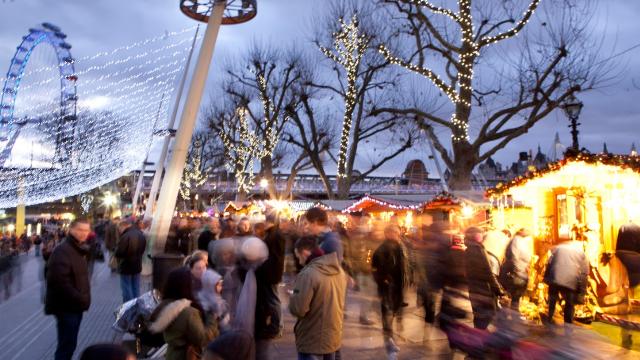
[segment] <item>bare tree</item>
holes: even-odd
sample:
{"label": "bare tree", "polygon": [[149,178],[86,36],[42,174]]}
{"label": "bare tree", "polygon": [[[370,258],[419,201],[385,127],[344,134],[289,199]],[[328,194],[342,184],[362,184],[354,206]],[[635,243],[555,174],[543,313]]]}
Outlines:
{"label": "bare tree", "polygon": [[[271,196],[278,196],[273,175],[273,171],[284,158],[284,154],[278,146],[286,121],[285,109],[293,100],[292,89],[300,77],[297,67],[299,57],[295,50],[284,53],[255,44],[245,58],[238,62],[241,66],[230,67],[227,73],[227,79],[224,89],[225,95],[230,97],[231,101],[245,108],[247,118],[252,125],[259,140],[263,145],[263,151],[260,155],[260,176],[268,180],[268,190]],[[299,161],[294,161],[294,165],[300,165]]]}
{"label": "bare tree", "polygon": [[[421,77],[447,100],[446,113],[419,107],[376,107],[374,114],[390,113],[415,116],[417,123],[431,139],[451,173],[450,184],[452,189],[471,189],[471,174],[475,166],[490,157],[513,140],[522,135],[560,106],[572,94],[593,88],[606,77],[604,64],[595,67],[597,46],[588,33],[591,7],[588,1],[564,0],[545,0],[543,7],[540,0],[495,2],[472,0],[458,0],[456,8],[446,6],[449,2],[441,2],[442,6],[428,0],[382,0],[390,14],[399,23],[395,40],[379,46],[379,50],[386,60]],[[444,129],[451,134],[450,146],[436,135],[436,129]],[[521,34],[519,42],[512,39]]]}
{"label": "bare tree", "polygon": [[[296,100],[289,105],[286,110],[290,121],[285,130],[284,140],[294,148],[298,150],[300,162],[304,161],[317,172],[330,199],[335,198],[334,190],[325,167],[327,163],[326,158],[332,156],[331,152],[335,147],[334,141],[336,133],[333,120],[333,112],[321,112],[318,95],[319,90],[314,86],[314,66],[304,66],[302,78],[295,91]],[[293,183],[291,177],[288,186]]]}
{"label": "bare tree", "polygon": [[[374,104],[389,106],[397,105],[398,98],[397,87],[400,81],[398,73],[389,66],[391,62],[380,56],[374,44],[384,39],[386,35],[379,25],[384,20],[375,17],[371,7],[362,2],[355,1],[339,2],[335,1],[326,21],[320,30],[316,45],[329,62],[329,66],[335,76],[334,81],[312,82],[313,86],[339,98],[344,110],[338,154],[333,157],[337,163],[337,195],[341,198],[347,198],[352,184],[361,181],[386,163],[413,146],[416,133],[403,127],[404,114],[379,113],[371,114]],[[379,152],[375,146],[368,168],[357,172],[355,168],[359,148],[362,154],[362,145],[369,142],[382,144],[383,138],[388,140],[384,150]]]}

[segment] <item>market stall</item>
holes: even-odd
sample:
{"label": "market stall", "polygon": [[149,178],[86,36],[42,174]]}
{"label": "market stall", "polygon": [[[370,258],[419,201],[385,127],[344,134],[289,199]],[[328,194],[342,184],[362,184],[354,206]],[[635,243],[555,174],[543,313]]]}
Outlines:
{"label": "market stall", "polygon": [[640,222],[640,173],[640,157],[581,153],[557,162],[489,190],[487,194],[492,205],[491,220],[496,228],[528,228],[534,236],[536,252],[542,259],[550,247],[564,240],[583,240],[585,253],[591,264],[591,295],[598,300],[594,307],[594,311],[625,313],[629,310],[627,293],[628,277],[625,268],[615,256],[619,230]]}

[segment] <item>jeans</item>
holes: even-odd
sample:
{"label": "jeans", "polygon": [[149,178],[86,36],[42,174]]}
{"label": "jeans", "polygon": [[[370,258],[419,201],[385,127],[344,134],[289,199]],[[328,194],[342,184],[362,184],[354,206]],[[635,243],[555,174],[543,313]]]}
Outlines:
{"label": "jeans", "polygon": [[556,305],[558,298],[558,296],[560,293],[565,301],[564,314],[564,322],[568,324],[572,323],[574,314],[574,309],[575,301],[577,296],[577,292],[571,289],[561,286],[553,285],[549,285],[549,313],[548,315],[549,321],[552,321],[555,310]]}
{"label": "jeans", "polygon": [[140,280],[140,274],[126,275],[128,274],[120,274],[120,282],[122,293],[123,303],[136,298],[139,296]]}
{"label": "jeans", "polygon": [[336,352],[328,354],[312,354],[298,353],[298,360],[340,360],[341,358],[340,350],[336,351]]}
{"label": "jeans", "polygon": [[57,340],[58,338],[57,347],[55,353],[55,360],[71,360],[77,345],[77,339],[82,317],[82,313],[63,313],[61,314],[56,314],[57,332]]}

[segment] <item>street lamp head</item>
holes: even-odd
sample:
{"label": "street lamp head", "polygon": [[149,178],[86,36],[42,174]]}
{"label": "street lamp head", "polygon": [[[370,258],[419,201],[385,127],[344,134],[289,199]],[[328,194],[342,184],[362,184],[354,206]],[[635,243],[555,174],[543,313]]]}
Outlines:
{"label": "street lamp head", "polygon": [[578,118],[583,107],[583,103],[572,94],[565,100],[565,101],[562,107],[566,115],[571,119],[576,119]]}
{"label": "street lamp head", "polygon": [[180,0],[180,10],[187,16],[195,20],[206,23],[209,21],[209,17],[215,4],[221,2],[226,3],[222,23],[224,25],[240,24],[248,21],[254,18],[257,14],[257,0]]}
{"label": "street lamp head", "polygon": [[262,189],[266,189],[268,187],[269,183],[268,179],[264,178],[263,177],[260,181],[260,184],[259,184]]}

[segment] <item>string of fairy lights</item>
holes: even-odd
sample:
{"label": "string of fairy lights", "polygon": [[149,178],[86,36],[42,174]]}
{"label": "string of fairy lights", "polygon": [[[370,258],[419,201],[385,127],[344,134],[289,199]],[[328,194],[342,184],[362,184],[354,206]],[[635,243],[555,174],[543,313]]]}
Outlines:
{"label": "string of fairy lights", "polygon": [[459,107],[470,108],[473,88],[474,64],[482,48],[506,39],[516,36],[529,21],[540,3],[540,0],[532,0],[518,22],[514,21],[513,27],[496,35],[485,34],[476,40],[470,0],[458,0],[457,4],[460,11],[456,12],[450,9],[438,6],[427,0],[409,0],[405,2],[411,5],[428,9],[431,13],[445,16],[451,19],[459,26],[461,33],[461,46],[455,46],[440,36],[435,36],[435,40],[441,43],[448,52],[457,53],[458,57],[454,65],[457,71],[456,80],[453,84],[448,84],[431,69],[413,64],[396,56],[384,45],[380,45],[378,50],[388,62],[421,75],[426,78],[450,99],[455,109],[450,119],[451,136],[453,143],[464,142],[470,142],[468,120],[456,117]]}
{"label": "string of fairy lights", "polygon": [[197,141],[193,144],[194,153],[187,163],[184,170],[179,190],[180,197],[184,200],[190,200],[192,189],[197,189],[206,183],[208,177],[208,173],[207,169],[202,170],[202,153],[204,145],[201,142]]}
{"label": "string of fairy lights", "polygon": [[[271,156],[266,141],[250,129],[249,123],[247,117],[247,108],[241,107],[237,109],[234,119],[228,122],[224,122],[219,134],[223,142],[225,158],[228,160],[225,164],[228,170],[234,174],[238,191],[242,193],[246,193],[250,191],[255,184],[255,162],[260,159],[266,156]],[[237,134],[234,130],[234,124],[230,122],[237,118]]]}
{"label": "string of fairy lights", "polygon": [[371,38],[359,30],[357,15],[353,15],[350,22],[345,22],[341,17],[339,20],[340,30],[332,34],[333,40],[333,50],[322,46],[319,47],[320,51],[328,58],[334,62],[341,65],[346,72],[347,80],[347,85],[345,95],[345,108],[344,112],[338,159],[337,178],[343,178],[347,177],[346,163],[352,125],[352,115],[356,105],[358,88],[357,83],[358,72],[362,59],[370,44]]}
{"label": "string of fairy lights", "polygon": [[[65,122],[60,111],[60,74],[56,63],[32,68],[27,64],[15,102],[15,114],[8,136],[0,141],[0,152],[10,154],[0,166],[0,208],[12,207],[19,203],[28,205],[52,201],[82,193],[127,174],[141,165],[149,150],[155,134],[165,130],[170,102],[165,99],[172,96],[178,75],[182,72],[195,27],[168,33],[109,50],[74,59],[77,91],[78,97],[75,123]],[[64,162],[57,161],[55,151],[59,147],[72,149],[68,160]],[[61,133],[70,132],[73,136],[64,138]],[[16,139],[11,148],[7,138]]]}

